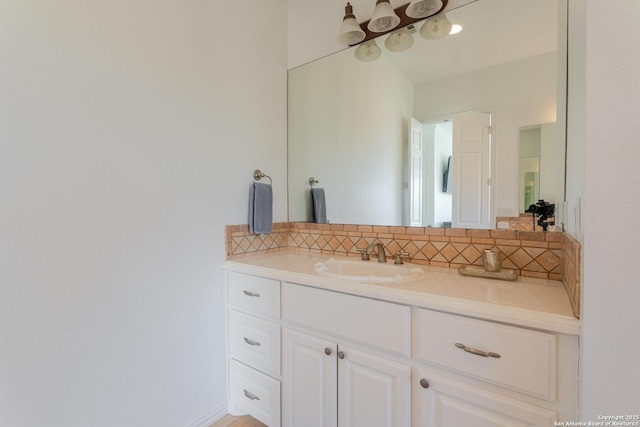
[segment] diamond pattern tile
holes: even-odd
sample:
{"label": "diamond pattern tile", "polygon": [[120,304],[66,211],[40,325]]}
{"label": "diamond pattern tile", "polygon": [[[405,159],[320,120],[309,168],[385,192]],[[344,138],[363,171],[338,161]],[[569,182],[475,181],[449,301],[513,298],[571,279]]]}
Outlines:
{"label": "diamond pattern tile", "polygon": [[438,249],[431,243],[429,243],[422,248],[421,252],[425,255],[427,259],[431,260],[438,252]]}
{"label": "diamond pattern tile", "polygon": [[456,257],[459,255],[459,251],[451,244],[447,244],[440,252],[446,259],[447,261],[451,261]]}
{"label": "diamond pattern tile", "polygon": [[560,265],[561,261],[559,257],[555,255],[552,251],[546,250],[541,255],[536,258],[536,260],[545,270],[549,272],[553,271]]}
{"label": "diamond pattern tile", "polygon": [[394,240],[390,240],[390,242],[389,243],[385,243],[383,239],[382,242],[385,246],[389,252],[390,254],[394,254],[398,252],[402,249],[400,245]]}
{"label": "diamond pattern tile", "polygon": [[467,262],[472,264],[476,261],[481,257],[481,252],[477,250],[474,246],[471,245],[467,245],[469,246],[462,251],[461,250],[461,255],[465,258]]}
{"label": "diamond pattern tile", "polygon": [[325,249],[329,248],[330,250],[330,247],[328,247],[328,242],[326,238],[322,235],[316,239],[316,243],[319,248],[321,249]]}
{"label": "diamond pattern tile", "polygon": [[526,251],[520,248],[509,256],[509,258],[517,267],[517,268],[521,269],[534,260]]}
{"label": "diamond pattern tile", "polygon": [[[410,258],[414,258],[416,254],[420,252],[418,247],[417,247],[415,243],[411,242],[409,242],[403,249],[404,251],[408,253]],[[396,252],[391,252],[392,255],[395,255]]]}

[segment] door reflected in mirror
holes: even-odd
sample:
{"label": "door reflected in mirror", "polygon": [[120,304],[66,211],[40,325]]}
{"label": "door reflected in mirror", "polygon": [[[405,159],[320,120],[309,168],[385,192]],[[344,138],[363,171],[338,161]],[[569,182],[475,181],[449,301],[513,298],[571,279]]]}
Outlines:
{"label": "door reflected in mirror", "polygon": [[564,180],[563,168],[559,167],[559,162],[564,162],[564,142],[558,140],[556,123],[541,124],[523,127],[520,130],[519,146],[520,154],[519,182],[520,196],[519,212],[524,213],[530,205],[535,204],[538,200],[543,199],[551,203],[556,204],[562,201],[562,194],[559,193],[558,188],[562,188]]}
{"label": "door reflected in mirror", "polygon": [[[410,165],[411,169],[409,176],[413,177],[410,184],[412,189],[410,193],[411,219],[410,226],[421,226],[450,227],[452,220],[452,187],[453,171],[451,167],[451,159],[453,152],[453,135],[452,120],[449,118],[422,124],[414,119],[421,128],[422,153],[418,159],[412,152]],[[420,165],[421,174],[416,173],[416,165]],[[423,198],[419,204],[413,201],[418,197]],[[415,191],[414,188],[420,188],[421,192]],[[423,207],[418,211],[417,206]]]}

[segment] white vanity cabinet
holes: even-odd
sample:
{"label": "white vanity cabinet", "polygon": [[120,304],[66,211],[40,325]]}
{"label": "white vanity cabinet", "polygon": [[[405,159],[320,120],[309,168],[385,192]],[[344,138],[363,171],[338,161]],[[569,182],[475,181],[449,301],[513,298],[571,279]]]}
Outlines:
{"label": "white vanity cabinet", "polygon": [[454,427],[463,426],[496,427],[550,427],[557,421],[577,420],[578,335],[571,318],[546,317],[527,310],[512,310],[484,305],[485,312],[466,313],[464,300],[457,298],[432,304],[426,298],[415,302],[416,294],[402,294],[401,290],[386,291],[374,285],[348,285],[318,277],[267,271],[264,277],[259,277],[260,270],[248,270],[249,274],[236,264],[227,274],[229,369],[229,409],[234,414],[248,413],[271,427]]}
{"label": "white vanity cabinet", "polygon": [[227,285],[229,377],[229,413],[248,414],[270,426],[280,426],[281,389],[280,384],[281,352],[280,299],[280,281],[233,272],[227,272]]}

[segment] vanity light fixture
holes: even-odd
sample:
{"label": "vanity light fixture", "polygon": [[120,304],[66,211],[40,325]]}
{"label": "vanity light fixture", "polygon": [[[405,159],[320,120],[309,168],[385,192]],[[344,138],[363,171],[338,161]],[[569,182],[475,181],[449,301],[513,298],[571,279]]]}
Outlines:
{"label": "vanity light fixture", "polygon": [[449,34],[455,34],[461,31],[462,27],[458,25],[453,26],[442,11],[446,8],[449,0],[412,0],[408,3],[395,9],[392,8],[389,0],[377,0],[371,20],[360,24],[356,20],[351,3],[347,3],[344,16],[338,38],[338,42],[351,46],[360,45],[356,50],[355,57],[362,61],[369,62],[378,59],[382,53],[379,46],[372,40],[381,35],[391,33],[385,40],[385,48],[392,52],[400,52],[410,49],[414,43],[412,32],[415,32],[414,24],[426,18],[420,29],[420,33],[423,38],[431,40],[441,39]]}
{"label": "vanity light fixture", "polygon": [[337,39],[339,43],[351,46],[362,43],[374,38],[391,32],[396,29],[403,28],[420,21],[427,17],[432,16],[440,12],[446,8],[449,0],[412,0],[408,3],[393,9],[389,0],[377,0],[370,20],[359,24],[356,19],[354,14],[352,5],[348,2],[345,8],[345,13]]}
{"label": "vanity light fixture", "polygon": [[365,39],[365,33],[360,26],[353,13],[353,8],[350,3],[347,3],[345,10],[345,14],[338,37],[338,42],[347,45],[353,45],[359,43]]}
{"label": "vanity light fixture", "polygon": [[406,10],[406,15],[412,18],[425,18],[434,14],[441,10],[443,5],[441,0],[411,0],[411,1]]}
{"label": "vanity light fixture", "polygon": [[383,33],[391,30],[395,28],[400,24],[401,20],[392,7],[389,0],[377,0],[373,15],[367,26],[368,30],[375,33]]}

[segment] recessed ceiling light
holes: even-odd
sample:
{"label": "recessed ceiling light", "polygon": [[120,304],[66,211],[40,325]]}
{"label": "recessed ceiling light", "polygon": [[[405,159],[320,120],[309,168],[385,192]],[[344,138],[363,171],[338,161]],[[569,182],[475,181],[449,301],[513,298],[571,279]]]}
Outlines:
{"label": "recessed ceiling light", "polygon": [[451,29],[449,33],[451,35],[456,34],[462,31],[462,26],[458,24],[453,24]]}

